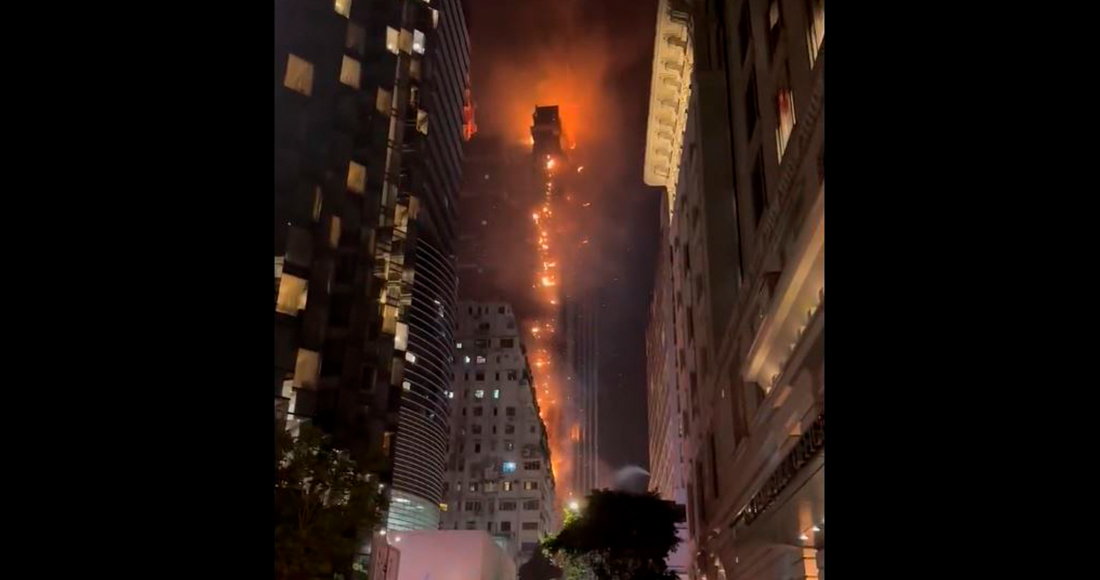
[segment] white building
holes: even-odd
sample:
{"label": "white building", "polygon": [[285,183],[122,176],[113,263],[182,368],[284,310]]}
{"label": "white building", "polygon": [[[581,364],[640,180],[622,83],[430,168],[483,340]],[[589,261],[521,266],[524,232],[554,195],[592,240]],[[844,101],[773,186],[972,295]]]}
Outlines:
{"label": "white building", "polygon": [[545,426],[540,416],[525,350],[511,305],[504,303],[459,303],[454,355],[455,361],[451,411],[451,440],[444,485],[442,528],[446,530],[481,530],[492,535],[518,564],[524,563],[536,549],[542,536],[557,530],[558,526],[551,459]]}
{"label": "white building", "polygon": [[511,556],[483,531],[418,530],[409,532],[391,532],[390,545],[400,550],[401,558],[396,580],[515,580],[517,576],[517,566]]}

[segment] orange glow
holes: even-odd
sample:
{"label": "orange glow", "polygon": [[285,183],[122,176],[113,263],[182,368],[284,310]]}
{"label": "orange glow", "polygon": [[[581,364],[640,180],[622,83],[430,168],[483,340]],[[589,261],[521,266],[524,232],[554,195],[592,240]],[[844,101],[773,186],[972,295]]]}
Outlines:
{"label": "orange glow", "polygon": [[554,168],[555,166],[555,160],[553,159],[549,159],[546,164],[546,168],[549,170]]}
{"label": "orange glow", "polygon": [[583,172],[584,168],[584,166],[579,166],[577,170],[578,174],[579,173]]}

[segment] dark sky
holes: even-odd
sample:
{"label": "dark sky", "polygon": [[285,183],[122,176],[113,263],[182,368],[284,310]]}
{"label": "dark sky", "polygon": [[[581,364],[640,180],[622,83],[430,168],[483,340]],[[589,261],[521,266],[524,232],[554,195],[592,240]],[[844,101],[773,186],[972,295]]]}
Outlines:
{"label": "dark sky", "polygon": [[600,453],[607,467],[617,469],[630,464],[647,466],[644,336],[657,249],[660,191],[642,184],[642,169],[657,0],[469,0],[472,84],[480,133],[500,136],[519,145],[527,142],[534,105],[559,105],[567,134],[575,143],[574,162],[585,166],[585,194],[593,201],[585,218],[594,247],[600,251],[599,265],[584,274],[589,283],[600,289],[603,304],[600,352]]}

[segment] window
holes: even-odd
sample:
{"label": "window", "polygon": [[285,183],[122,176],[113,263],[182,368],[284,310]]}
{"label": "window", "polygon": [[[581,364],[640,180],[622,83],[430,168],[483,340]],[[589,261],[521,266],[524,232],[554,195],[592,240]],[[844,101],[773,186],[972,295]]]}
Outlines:
{"label": "window", "polygon": [[[511,461],[505,461],[502,465],[502,473],[514,473],[516,470],[516,463]],[[506,491],[510,490],[510,485],[506,481],[504,490]]]}
{"label": "window", "polygon": [[340,82],[356,89],[360,88],[361,68],[360,62],[346,55],[343,57],[340,76]]}
{"label": "window", "polygon": [[527,521],[522,523],[522,529],[527,531],[534,530],[538,530],[538,522]]}
{"label": "window", "polygon": [[[513,483],[507,481],[502,483],[502,491],[512,491],[513,487]],[[514,467],[513,469],[514,472]],[[514,466],[514,462],[513,465]]]}
{"label": "window", "polygon": [[505,429],[504,433],[509,435],[515,433],[515,425],[513,424],[507,424],[506,426],[505,424]]}
{"label": "window", "polygon": [[779,45],[779,41],[782,29],[782,18],[779,4],[779,0],[770,0],[768,11],[768,31],[769,53],[774,60]]}
{"label": "window", "polygon": [[525,481],[523,486],[524,490],[538,490],[538,481]]}
{"label": "window", "polygon": [[499,306],[498,309],[498,313],[500,314],[504,314],[505,312],[505,307],[503,306]]}
{"label": "window", "polygon": [[[478,490],[478,484],[475,482],[469,484],[469,491],[472,492],[477,492]],[[466,510],[470,512],[469,504],[468,502]]]}
{"label": "window", "polygon": [[493,530],[493,522],[491,521],[487,522],[486,523],[486,527],[487,531],[491,533]]}
{"label": "window", "polygon": [[536,432],[535,427],[536,426],[533,425],[529,426],[529,431],[532,435],[533,434]]}
{"label": "window", "polygon": [[512,441],[505,441],[504,443],[504,447],[506,451],[510,451],[514,450],[514,442]]}
{"label": "window", "polygon": [[320,356],[318,352],[303,349],[299,349],[297,354],[293,385],[296,388],[309,389],[316,389],[316,382],[319,374],[320,362]]}
{"label": "window", "polygon": [[523,509],[528,511],[535,510],[539,510],[539,500],[530,500],[524,501],[523,505]]}
{"label": "window", "polygon": [[349,17],[351,8],[352,0],[334,0],[334,8],[336,12],[345,17]]}
{"label": "window", "polygon": [[499,530],[502,532],[510,532],[511,530],[511,522],[509,521],[503,521],[499,523]]}
{"label": "window", "polygon": [[507,379],[511,381],[515,381],[518,380],[518,371],[516,370],[509,370],[507,373]]}
{"label": "window", "polygon": [[475,380],[481,382],[485,380],[485,373],[482,371],[478,371],[475,376]]}
{"label": "window", "polygon": [[[480,322],[478,328],[479,331],[489,331],[491,327],[489,322]],[[487,339],[485,342],[487,348],[489,342]]]}
{"label": "window", "polygon": [[477,355],[476,358],[476,364],[485,364],[487,361],[486,357],[482,355]]}
{"label": "window", "polygon": [[825,26],[824,9],[824,0],[806,0],[808,25],[807,32],[807,41],[809,52],[810,64],[812,68],[815,63],[824,37]]}
{"label": "window", "polygon": [[784,155],[796,122],[793,92],[788,88],[784,87],[779,89],[776,96],[776,103],[778,118],[778,124],[776,130],[776,138],[778,159],[781,161]]}
{"label": "window", "polygon": [[500,390],[498,389],[494,389],[493,392],[493,399],[499,399],[500,397]]}
{"label": "window", "polygon": [[366,167],[354,161],[350,161],[347,174],[347,186],[349,190],[355,193],[362,194],[365,192],[366,178]]}
{"label": "window", "polygon": [[481,349],[486,349],[490,347],[490,339],[475,339],[475,347]]}
{"label": "window", "polygon": [[510,338],[505,339],[500,339],[500,346],[503,348],[514,348],[514,339]]}
{"label": "window", "polygon": [[[500,380],[500,374],[501,373],[497,372],[495,374],[495,381],[499,382]],[[499,357],[497,358],[499,359]],[[499,360],[497,361],[499,362]]]}
{"label": "window", "polygon": [[399,36],[397,30],[391,27],[387,27],[386,32],[386,49],[393,54],[398,54],[399,50],[398,48]]}
{"label": "window", "polygon": [[413,44],[413,35],[411,31],[403,29],[399,32],[398,45],[399,50],[408,54],[412,54]]}
{"label": "window", "polygon": [[476,528],[476,522],[474,521],[467,521],[465,527],[468,530],[475,530]]}
{"label": "window", "polygon": [[477,399],[483,399],[485,395],[485,391],[482,389],[478,389],[474,391],[474,398]]}
{"label": "window", "polygon": [[498,416],[498,414],[499,408],[494,406],[493,409],[493,415],[494,417]]}
{"label": "window", "polygon": [[366,33],[364,28],[353,22],[349,22],[346,37],[345,48],[357,55],[364,55],[366,46]]}
{"label": "window", "polygon": [[753,134],[760,114],[757,95],[755,70],[750,76],[747,89],[746,88],[745,107],[747,135],[746,138],[751,140]]}
{"label": "window", "polygon": [[506,416],[510,417],[514,417],[516,415],[516,411],[515,407],[506,407]]}
{"label": "window", "polygon": [[376,108],[378,112],[386,115],[390,114],[392,103],[392,93],[389,91],[379,87],[376,98]]}
{"label": "window", "polygon": [[470,364],[471,360],[472,359],[468,356],[464,356],[463,359],[464,364]]}
{"label": "window", "polygon": [[758,154],[752,176],[752,187],[753,207],[755,223],[759,225],[764,212],[766,201],[766,193],[765,189],[766,185],[763,161],[762,157]]}
{"label": "window", "polygon": [[321,214],[323,203],[323,198],[321,186],[316,186],[314,190],[314,195],[312,213],[312,221],[316,223],[320,221]]}
{"label": "window", "polygon": [[501,501],[499,504],[499,511],[515,511],[517,506],[517,501]]}
{"label": "window", "polygon": [[478,435],[482,434],[482,425],[478,424],[474,424],[473,426],[472,424],[472,434]]}
{"label": "window", "polygon": [[419,30],[415,30],[413,34],[413,43],[412,47],[413,51],[419,54],[424,54],[426,49],[426,41],[425,34]]}
{"label": "window", "polygon": [[524,463],[524,470],[537,470],[541,469],[541,462],[537,460],[533,461],[528,461]]}
{"label": "window", "polygon": [[476,513],[481,511],[481,501],[466,501],[465,504],[464,511],[468,512],[472,512]]}
{"label": "window", "polygon": [[491,493],[496,491],[496,482],[486,482],[483,486],[483,491],[486,493]]}
{"label": "window", "polygon": [[293,316],[297,316],[298,311],[306,308],[308,293],[308,282],[299,277],[284,273],[280,279],[279,291],[276,304],[276,311]]}
{"label": "window", "polygon": [[297,56],[289,53],[284,83],[285,87],[306,96],[310,96],[312,91],[313,77],[313,65]]}
{"label": "window", "polygon": [[474,453],[476,454],[480,454],[481,450],[481,444],[479,443],[475,443],[474,449]]}
{"label": "window", "polygon": [[463,347],[461,342],[457,342],[456,344],[456,348],[458,349],[462,349]]}
{"label": "window", "polygon": [[742,2],[742,11],[739,26],[739,35],[742,61],[746,60],[751,43],[751,20],[750,15],[749,2]]}
{"label": "window", "polygon": [[473,412],[473,416],[478,417],[483,416],[484,409],[480,406],[476,407],[475,407]]}

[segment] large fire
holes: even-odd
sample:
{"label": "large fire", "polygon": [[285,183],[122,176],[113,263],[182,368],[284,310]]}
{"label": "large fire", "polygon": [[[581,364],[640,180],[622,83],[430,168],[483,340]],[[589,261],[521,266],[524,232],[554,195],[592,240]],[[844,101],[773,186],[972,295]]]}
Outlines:
{"label": "large fire", "polygon": [[554,218],[555,188],[554,178],[565,161],[548,156],[545,161],[538,164],[542,181],[542,203],[531,215],[536,234],[535,282],[532,286],[538,298],[540,317],[530,322],[534,381],[542,419],[546,426],[552,456],[551,461],[559,503],[573,497],[570,476],[572,468],[567,435],[564,423],[568,420],[565,412],[566,402],[561,373],[562,364],[558,360],[556,332],[560,300],[559,265],[563,257],[558,248],[563,230]]}

